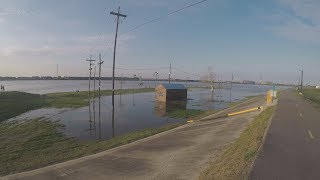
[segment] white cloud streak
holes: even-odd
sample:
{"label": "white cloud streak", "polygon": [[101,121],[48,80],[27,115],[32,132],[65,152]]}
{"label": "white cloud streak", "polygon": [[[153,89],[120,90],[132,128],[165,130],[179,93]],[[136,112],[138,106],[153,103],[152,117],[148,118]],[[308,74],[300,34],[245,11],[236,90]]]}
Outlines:
{"label": "white cloud streak", "polygon": [[[105,35],[85,36],[77,37],[73,37],[66,41],[72,45],[64,46],[52,46],[49,44],[58,41],[53,37],[47,37],[47,44],[39,47],[30,47],[12,46],[8,46],[0,49],[0,56],[7,56],[5,57],[14,56],[37,56],[60,55],[65,55],[82,54],[84,53],[89,54],[94,52],[92,51],[101,51],[99,52],[111,51],[114,40],[113,41],[114,36],[110,34]],[[119,46],[123,46],[119,50],[123,49],[126,44],[131,40],[135,39],[135,36],[131,35],[123,35],[118,38]]]}
{"label": "white cloud streak", "polygon": [[277,16],[277,25],[275,25],[270,29],[277,34],[290,39],[302,42],[311,43],[320,43],[320,1],[316,0],[277,0],[278,4],[281,8],[280,12],[272,15],[273,21]]}

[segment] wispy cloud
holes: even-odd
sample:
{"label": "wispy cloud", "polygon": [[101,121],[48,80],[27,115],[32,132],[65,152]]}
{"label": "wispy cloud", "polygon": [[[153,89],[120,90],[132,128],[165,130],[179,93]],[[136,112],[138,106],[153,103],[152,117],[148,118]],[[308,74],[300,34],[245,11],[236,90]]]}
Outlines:
{"label": "wispy cloud", "polygon": [[274,24],[270,29],[277,34],[287,38],[303,42],[320,43],[320,1],[316,0],[278,0],[276,1],[280,8],[278,12],[270,16],[270,18]]}
{"label": "wispy cloud", "polygon": [[34,11],[32,10],[23,9],[11,8],[0,8],[0,16],[16,15],[20,16],[21,15],[29,15],[34,14]]}
{"label": "wispy cloud", "polygon": [[1,17],[0,18],[0,23],[1,23],[5,22],[5,18]]}
{"label": "wispy cloud", "polygon": [[[85,36],[77,37],[73,37],[64,41],[69,45],[58,46],[53,44],[58,41],[55,37],[47,37],[46,43],[41,46],[37,47],[10,46],[5,47],[0,49],[0,56],[40,56],[61,55],[84,54],[95,54],[95,52],[99,52],[112,51],[112,45],[114,41],[113,38],[115,37],[111,34],[104,35]],[[132,35],[123,35],[118,38],[119,46],[120,46],[119,51],[124,51],[126,43],[131,40],[136,38]]]}

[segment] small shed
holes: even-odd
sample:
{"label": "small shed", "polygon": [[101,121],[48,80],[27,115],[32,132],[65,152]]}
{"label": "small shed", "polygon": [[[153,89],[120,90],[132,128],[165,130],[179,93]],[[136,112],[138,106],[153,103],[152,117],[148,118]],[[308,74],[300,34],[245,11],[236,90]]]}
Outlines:
{"label": "small shed", "polygon": [[173,84],[161,83],[163,84],[159,84],[155,89],[155,97],[156,101],[160,101],[164,102],[171,101],[183,100],[187,100],[187,88],[182,84]]}

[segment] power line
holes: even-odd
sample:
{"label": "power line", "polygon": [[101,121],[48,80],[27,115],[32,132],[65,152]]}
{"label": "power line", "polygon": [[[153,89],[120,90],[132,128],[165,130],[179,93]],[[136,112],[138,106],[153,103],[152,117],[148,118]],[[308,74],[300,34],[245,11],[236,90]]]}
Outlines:
{"label": "power line", "polygon": [[144,26],[152,23],[157,22],[170,16],[184,10],[192,7],[205,2],[209,0],[202,0],[197,2],[196,2],[183,7],[179,9],[173,11],[163,16],[156,18],[153,19],[141,24],[134,27],[128,31],[124,33],[120,34],[122,35],[136,30]]}
{"label": "power line", "polygon": [[172,68],[183,73],[195,76],[198,77],[202,77],[198,74],[187,72],[175,67]]}
{"label": "power line", "polygon": [[[176,10],[172,11],[165,15],[157,18],[152,19],[146,22],[139,25],[135,26],[129,30],[125,32],[120,34],[119,36],[123,35],[136,30],[141,28],[142,27],[147,25],[153,23],[160,21],[163,19],[164,19],[172,15],[182,11],[184,10],[192,7],[205,2],[209,0],[202,0],[194,3],[192,3],[187,5],[183,7]],[[106,50],[102,57],[103,58],[104,58],[107,52],[107,50]],[[112,43],[114,42],[110,43],[110,46]]]}

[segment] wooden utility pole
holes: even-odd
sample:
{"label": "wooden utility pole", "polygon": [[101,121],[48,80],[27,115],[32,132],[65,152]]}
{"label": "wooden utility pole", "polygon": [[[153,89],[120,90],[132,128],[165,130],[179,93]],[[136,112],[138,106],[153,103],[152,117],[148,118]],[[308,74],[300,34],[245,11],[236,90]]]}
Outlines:
{"label": "wooden utility pole", "polygon": [[96,86],[96,66],[94,66],[94,81],[93,94],[93,98],[95,98]]}
{"label": "wooden utility pole", "polygon": [[91,94],[90,95],[91,86],[91,82],[92,68],[93,63],[92,62],[96,61],[92,59],[92,56],[90,56],[90,59],[85,60],[89,62],[89,87],[88,92],[89,98]]}
{"label": "wooden utility pole", "polygon": [[300,84],[301,82],[300,87],[300,92],[302,92],[303,88],[303,70],[299,70],[301,71],[301,79]]}
{"label": "wooden utility pole", "polygon": [[102,65],[104,61],[102,61],[101,56],[101,52],[99,55],[99,64],[98,62],[99,66],[99,98],[101,95],[100,93],[101,89],[101,65]]}
{"label": "wooden utility pole", "polygon": [[120,5],[118,8],[118,12],[110,12],[111,15],[115,15],[116,17],[116,31],[114,45],[113,61],[113,65],[112,82],[112,105],[114,105],[114,95],[115,87],[114,83],[115,79],[115,67],[116,51],[117,41],[118,31],[119,21],[120,17],[124,17],[125,19],[126,15],[120,13]]}
{"label": "wooden utility pole", "polygon": [[171,62],[170,64],[169,77],[169,85],[171,82]]}
{"label": "wooden utility pole", "polygon": [[58,80],[59,78],[59,67],[57,63],[56,70],[56,76]]}
{"label": "wooden utility pole", "polygon": [[232,72],[232,76],[230,84],[230,104],[232,101],[232,87],[234,78],[234,74]]}

